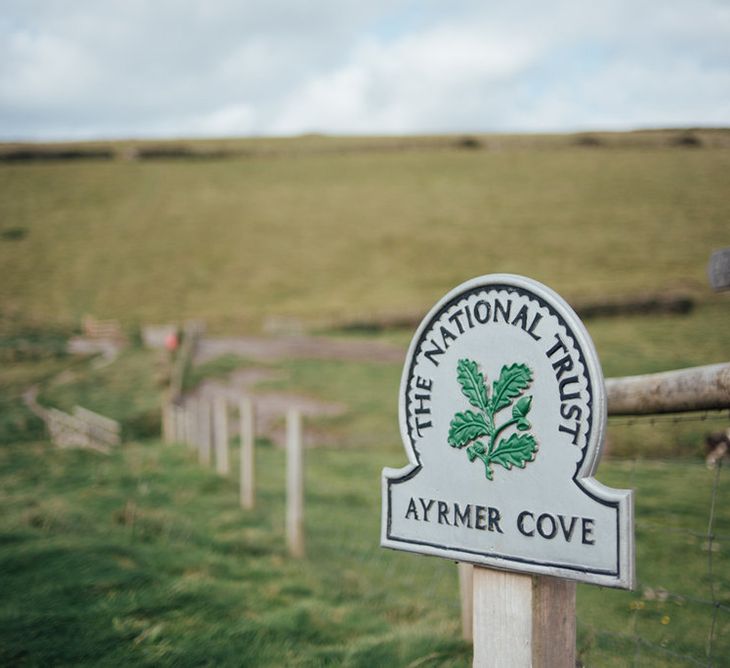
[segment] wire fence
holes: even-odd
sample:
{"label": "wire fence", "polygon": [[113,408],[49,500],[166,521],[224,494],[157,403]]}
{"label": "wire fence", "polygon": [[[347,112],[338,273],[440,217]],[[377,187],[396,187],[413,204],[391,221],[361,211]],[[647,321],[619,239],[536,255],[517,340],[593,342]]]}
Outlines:
{"label": "wire fence", "polygon": [[[709,453],[705,464],[695,460],[652,460],[650,468],[664,467],[672,470],[665,479],[675,478],[674,485],[663,490],[667,498],[665,512],[660,513],[642,501],[645,495],[657,491],[645,489],[652,476],[638,475],[647,460],[637,458],[625,461],[629,486],[635,490],[637,502],[635,526],[639,548],[652,542],[667,554],[665,561],[676,561],[672,579],[661,581],[662,566],[637,552],[637,588],[628,605],[625,629],[620,631],[600,627],[578,619],[579,629],[586,636],[593,636],[632,666],[661,665],[730,666],[730,608],[728,563],[725,553],[730,536],[728,514],[724,512],[723,495],[728,492],[726,451],[717,456]],[[651,415],[609,419],[609,426],[629,430],[636,425],[681,424],[688,423],[729,424],[727,411],[705,411],[686,415]],[[701,486],[690,495],[684,494],[686,485],[681,485],[688,469],[694,469],[693,481],[701,481]],[[685,617],[683,628],[676,632],[671,630],[675,610]],[[647,632],[651,625],[645,616],[665,631]]]}
{"label": "wire fence", "polygon": [[[653,665],[730,666],[730,563],[725,555],[730,539],[730,519],[727,476],[722,456],[706,464],[700,459],[648,459],[638,457],[609,461],[597,473],[603,482],[604,467],[610,486],[635,488],[638,584],[634,593],[580,586],[578,600],[578,655],[585,665],[601,665],[605,662],[636,666]],[[307,498],[307,551],[345,570],[365,563],[376,579],[370,584],[383,599],[395,582],[403,596],[418,596],[422,601],[434,602],[448,611],[447,617],[459,620],[461,613],[457,570],[450,562],[381,550],[371,535],[367,541],[352,524],[325,528],[315,514],[310,516]],[[727,412],[707,411],[696,414],[610,418],[609,429],[614,440],[630,435],[636,425],[703,423],[713,427],[727,424]],[[194,452],[214,441],[212,420],[202,427],[194,421],[211,412],[201,411],[199,403],[181,401],[174,422],[180,429],[171,440],[187,442]],[[233,420],[229,434],[233,436],[241,420]],[[215,469],[215,451],[205,464]],[[335,492],[328,502],[319,499],[320,506],[330,504]],[[184,416],[185,406],[190,406],[190,415]],[[326,475],[336,477],[336,470]]]}

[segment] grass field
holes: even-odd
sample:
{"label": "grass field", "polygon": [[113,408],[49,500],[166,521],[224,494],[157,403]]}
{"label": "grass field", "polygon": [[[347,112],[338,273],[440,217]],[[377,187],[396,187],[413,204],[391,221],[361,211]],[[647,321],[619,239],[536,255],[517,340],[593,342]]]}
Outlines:
{"label": "grass field", "polygon": [[[4,594],[0,617],[0,663],[40,664],[193,665],[447,665],[469,666],[471,648],[460,641],[458,588],[452,563],[379,549],[379,469],[406,463],[398,435],[395,399],[399,365],[299,360],[272,365],[283,375],[260,389],[284,389],[347,404],[347,414],[310,423],[320,433],[335,434],[340,447],[310,450],[307,459],[307,559],[301,563],[287,559],[284,544],[284,455],[263,439],[258,447],[259,506],[252,514],[239,510],[235,474],[225,481],[200,467],[184,446],[165,446],[154,439],[129,442],[109,458],[89,452],[55,450],[42,441],[6,442],[0,450],[0,581]],[[705,658],[705,642],[712,624],[712,586],[721,604],[730,607],[730,569],[726,544],[730,531],[727,471],[720,476],[711,578],[705,539],[715,474],[698,457],[702,433],[724,420],[676,425],[610,427],[614,448],[634,458],[602,463],[597,477],[606,484],[637,489],[637,563],[639,587],[635,593],[579,587],[579,654],[586,665],[684,666]],[[89,360],[45,383],[41,400],[67,409],[79,402],[136,424],[157,399],[151,380],[157,354],[133,349],[100,370]],[[622,324],[606,320],[596,332],[614,342],[664,328],[652,317]],[[730,654],[730,618],[721,609],[712,648],[717,666]],[[22,381],[56,370],[60,359],[25,363]],[[199,377],[252,363],[231,358],[199,369]],[[680,330],[708,317],[703,311],[668,323]],[[664,460],[641,458],[649,443]],[[677,440],[666,450],[667,435]]]}
{"label": "grass field", "polygon": [[[4,421],[0,421],[0,442],[38,438],[43,434],[40,422],[27,412],[20,399],[22,392],[33,383],[42,382],[41,402],[69,412],[77,403],[121,421],[128,437],[137,438],[153,436],[158,433],[161,382],[165,374],[164,356],[132,347],[113,364],[98,368],[93,362],[75,361],[68,357],[21,361],[0,368],[0,382],[6,401]],[[399,440],[396,410],[401,367],[393,364],[353,364],[312,360],[292,360],[268,365],[280,379],[266,383],[259,389],[295,392],[331,403],[344,403],[348,410],[339,417],[318,419],[314,426],[343,447],[370,447]],[[606,376],[630,375],[727,361],[730,357],[730,342],[725,331],[730,311],[724,303],[712,302],[697,307],[689,316],[660,315],[631,318],[607,318],[589,322],[588,327],[597,347]],[[609,422],[609,448],[612,455],[626,457],[697,457],[703,455],[703,439],[708,430],[723,429],[728,417],[721,413],[710,415],[708,421],[652,424],[647,419],[631,425]],[[239,367],[254,363],[228,356],[193,370],[191,383],[213,375],[221,377]],[[383,337],[406,346],[410,333],[389,333]],[[54,353],[54,338],[46,341],[44,350]]]}
{"label": "grass field", "polygon": [[[320,332],[352,320],[424,313],[445,291],[471,276],[499,271],[525,273],[575,300],[669,289],[687,289],[698,301],[691,314],[596,319],[587,322],[607,376],[643,373],[730,360],[729,295],[711,295],[704,272],[710,250],[727,245],[730,214],[730,131],[702,134],[702,148],[676,145],[677,133],[597,136],[597,142],[557,137],[480,137],[481,149],[458,149],[453,138],[340,140],[319,137],[194,145],[201,150],[235,149],[239,155],[224,159],[0,163],[0,624],[0,665],[136,665],[467,666],[472,649],[461,641],[456,568],[449,562],[379,549],[380,468],[405,464],[397,423],[398,365],[291,360],[269,365],[280,374],[257,389],[284,390],[347,405],[344,416],[317,419],[308,425],[339,446],[313,449],[307,459],[307,559],[288,560],[284,545],[283,453],[261,438],[257,452],[260,486],[257,511],[239,511],[235,476],[224,480],[201,468],[183,446],[163,446],[156,438],[164,363],[158,354],[132,346],[109,366],[67,356],[63,346],[84,313],[119,319],[131,330],[140,323],[203,318],[216,333],[258,332],[273,315],[291,317]],[[720,604],[714,626],[713,665],[730,665],[730,509],[727,470],[719,476],[712,551],[705,540],[715,475],[701,460],[703,435],[727,425],[727,414],[687,423],[609,423],[609,453],[596,476],[607,485],[636,488],[638,590],[633,593],[579,586],[579,654],[585,666],[704,666],[715,598]],[[127,443],[111,455],[51,449],[40,421],[23,406],[21,394],[38,382],[41,402],[69,410],[78,403],[122,421]],[[195,370],[196,380],[254,363],[229,357]],[[374,335],[406,346],[412,331],[392,330]]]}
{"label": "grass field", "polygon": [[[200,468],[183,447],[131,443],[108,459],[90,452],[52,450],[45,444],[5,446],[0,452],[0,485],[2,500],[0,567],[0,663],[18,665],[382,665],[469,666],[471,648],[460,640],[457,570],[449,561],[379,550],[379,470],[383,464],[402,464],[402,455],[396,447],[348,450],[314,450],[308,455],[306,531],[308,557],[300,563],[286,557],[284,543],[284,453],[269,447],[258,448],[260,488],[256,512],[239,511],[236,485]],[[665,651],[703,661],[713,608],[695,600],[710,600],[704,541],[684,531],[667,534],[665,527],[704,531],[713,474],[696,463],[681,462],[603,465],[601,479],[615,485],[635,484],[641,492],[637,497],[637,550],[640,588],[635,594],[580,586],[578,600],[579,652],[586,665],[688,665]],[[714,558],[715,585],[725,606],[730,603],[727,550],[723,541]],[[727,613],[721,613],[714,646],[715,666],[726,665],[730,650]],[[719,499],[716,532],[726,537],[730,531],[727,490]]]}
{"label": "grass field", "polygon": [[23,231],[0,240],[0,262],[4,274],[0,294],[4,312],[19,312],[50,322],[76,323],[85,312],[130,323],[201,317],[216,331],[258,330],[270,316],[290,316],[315,325],[400,313],[421,313],[449,288],[474,275],[503,271],[525,274],[544,282],[569,298],[630,294],[640,291],[681,287],[706,294],[705,268],[710,251],[727,243],[727,222],[730,217],[730,151],[723,148],[682,148],[658,145],[589,148],[566,144],[554,149],[514,147],[508,142],[499,150],[430,149],[394,151],[304,152],[282,155],[261,154],[224,160],[72,162],[60,164],[0,164],[0,228]]}

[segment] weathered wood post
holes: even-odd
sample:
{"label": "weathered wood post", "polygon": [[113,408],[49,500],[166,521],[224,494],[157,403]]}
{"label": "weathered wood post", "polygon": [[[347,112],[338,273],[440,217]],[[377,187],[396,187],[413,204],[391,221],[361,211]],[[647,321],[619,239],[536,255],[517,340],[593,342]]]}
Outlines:
{"label": "weathered wood post", "polygon": [[474,566],[468,563],[458,562],[458,569],[461,607],[462,633],[463,640],[473,641],[473,576]]}
{"label": "weathered wood post", "polygon": [[162,406],[162,434],[163,442],[167,444],[173,443],[177,440],[175,433],[176,429],[175,420],[175,411],[176,407],[169,397],[169,393],[163,393]]}
{"label": "weathered wood post", "polygon": [[[575,581],[629,589],[634,585],[633,510],[632,492],[605,487],[593,479],[604,441],[607,399],[600,364],[588,333],[572,309],[552,290],[528,278],[504,274],[478,277],[447,293],[424,318],[411,343],[402,374],[399,407],[400,427],[409,464],[401,469],[383,469],[381,546],[474,564],[472,577],[474,666],[574,667],[575,663]],[[465,568],[460,582],[466,586]]]}
{"label": "weathered wood post", "polygon": [[215,464],[217,473],[222,476],[228,475],[229,471],[229,440],[228,417],[228,404],[227,397],[221,394],[216,396],[213,403],[214,419]]}
{"label": "weathered wood post", "polygon": [[191,451],[195,451],[200,459],[201,437],[202,397],[191,396],[186,398],[184,405],[186,413],[186,427],[187,435],[186,442]]}
{"label": "weathered wood post", "polygon": [[175,442],[182,444],[186,444],[185,415],[185,411],[182,405],[174,404],[174,428],[175,426],[174,434]]}
{"label": "weathered wood post", "polygon": [[120,422],[99,414],[77,405],[74,409],[73,413],[74,417],[87,425],[86,430],[90,444],[105,446],[116,446],[121,444],[121,427]]}
{"label": "weathered wood post", "polygon": [[184,405],[176,406],[176,441],[182,444],[187,444],[187,435],[186,422],[187,418],[186,413],[186,409]]}
{"label": "weathered wood post", "polygon": [[730,406],[730,362],[643,375],[606,379],[608,410],[609,415],[641,415],[723,409]]}
{"label": "weathered wood post", "polygon": [[474,666],[532,666],[548,668],[565,666],[571,668],[575,667],[576,626],[575,621],[575,583],[564,579],[511,573],[480,567],[474,567]]}
{"label": "weathered wood post", "polygon": [[292,408],[287,412],[286,427],[287,462],[287,514],[286,525],[288,550],[291,556],[298,558],[304,557],[305,551],[305,546],[303,525],[304,515],[304,470],[301,415],[300,410]]}
{"label": "weathered wood post", "polygon": [[198,435],[199,421],[198,408],[196,399],[189,397],[183,402],[183,410],[184,422],[183,426],[184,432],[184,441],[190,449],[194,448],[198,441]]}
{"label": "weathered wood post", "polygon": [[198,445],[198,455],[199,463],[205,466],[209,466],[211,462],[211,405],[209,400],[201,395],[198,401],[197,421]]}
{"label": "weathered wood post", "polygon": [[240,502],[242,508],[249,510],[255,508],[255,418],[253,402],[250,398],[244,397],[239,403],[240,433]]}
{"label": "weathered wood post", "polygon": [[187,444],[188,440],[188,422],[187,407],[184,401],[179,405],[178,422],[178,434],[177,438],[180,443]]}

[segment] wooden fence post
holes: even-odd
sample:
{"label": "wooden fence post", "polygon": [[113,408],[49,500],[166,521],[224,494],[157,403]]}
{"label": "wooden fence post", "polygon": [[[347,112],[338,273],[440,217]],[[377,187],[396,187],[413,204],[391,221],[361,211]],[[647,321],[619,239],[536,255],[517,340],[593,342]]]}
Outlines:
{"label": "wooden fence post", "polygon": [[172,441],[175,443],[179,443],[183,442],[181,438],[181,429],[180,425],[181,415],[181,409],[177,404],[172,404]]}
{"label": "wooden fence post", "polygon": [[187,425],[187,410],[184,404],[176,408],[177,415],[176,420],[176,441],[183,444],[188,444]]}
{"label": "wooden fence post", "polygon": [[303,557],[305,552],[303,528],[304,500],[304,486],[302,436],[301,415],[298,409],[290,409],[287,414],[286,426],[287,438],[287,516],[286,524],[287,532],[287,542],[290,555],[297,558]]}
{"label": "wooden fence post", "polygon": [[535,668],[573,668],[575,664],[576,629],[575,624],[575,582],[544,576],[534,576],[474,567],[474,666],[480,668],[508,666],[531,666]]}
{"label": "wooden fence post", "polygon": [[184,441],[190,449],[194,448],[198,442],[198,429],[199,425],[198,402],[193,398],[187,398],[183,405],[183,417]]}
{"label": "wooden fence post", "polygon": [[214,430],[215,456],[216,472],[223,476],[228,475],[229,471],[229,459],[228,406],[227,397],[223,395],[219,395],[215,397],[213,405],[214,419]]}
{"label": "wooden fence post", "polygon": [[458,562],[458,568],[461,608],[462,630],[462,636],[465,641],[473,641],[473,572],[474,568],[471,563]]}
{"label": "wooden fence post", "polygon": [[198,415],[198,446],[199,444],[198,455],[199,463],[208,467],[211,462],[211,408],[209,400],[202,397],[199,400],[197,415]]}
{"label": "wooden fence post", "polygon": [[243,398],[240,402],[240,479],[240,501],[242,508],[249,510],[255,508],[255,452],[254,448],[255,430],[254,422],[255,418],[253,403],[250,398]]}
{"label": "wooden fence post", "polygon": [[167,444],[173,443],[176,441],[175,434],[175,406],[170,399],[167,392],[163,393],[162,408],[162,434],[163,442]]}

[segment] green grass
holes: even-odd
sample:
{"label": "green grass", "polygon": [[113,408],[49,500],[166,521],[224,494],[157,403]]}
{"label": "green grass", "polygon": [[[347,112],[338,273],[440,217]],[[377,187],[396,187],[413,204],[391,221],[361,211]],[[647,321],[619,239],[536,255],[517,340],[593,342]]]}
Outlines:
{"label": "green grass", "polygon": [[727,324],[730,319],[730,300],[723,299],[700,305],[688,315],[661,315],[593,320],[586,323],[598,351],[605,377],[642,374],[730,361],[730,339],[727,335]]}
{"label": "green grass", "polygon": [[65,355],[65,341],[70,332],[38,323],[31,323],[18,317],[7,314],[0,318],[0,444],[40,439],[44,433],[43,423],[26,408],[21,395],[33,385],[48,381],[72,364],[72,360]]}
{"label": "green grass", "polygon": [[58,375],[44,384],[38,399],[42,406],[52,406],[70,413],[78,405],[116,420],[122,424],[124,435],[127,439],[157,437],[160,433],[160,411],[163,382],[169,372],[165,353],[131,348],[122,352],[118,358],[109,364],[99,364],[99,360],[93,359],[78,362],[74,369]]}
{"label": "green grass", "polygon": [[[0,484],[3,513],[0,517],[0,662],[27,665],[199,665],[413,665],[470,665],[470,647],[460,641],[458,591],[455,566],[447,561],[382,550],[379,546],[379,470],[384,465],[402,465],[402,451],[394,445],[365,449],[309,451],[307,459],[306,559],[300,562],[287,558],[284,541],[284,454],[267,446],[257,450],[259,491],[257,511],[239,510],[236,484],[200,468],[182,445],[129,444],[108,458],[87,452],[54,450],[44,444],[5,446],[0,452]],[[713,474],[696,463],[610,463],[601,467],[601,480],[615,486],[637,486],[637,561],[640,586],[636,594],[581,586],[578,595],[579,652],[586,665],[623,665],[635,655],[634,635],[643,639],[639,665],[670,665],[663,650],[704,660],[704,643],[711,624],[712,606],[694,602],[711,600],[703,539],[687,532],[706,530]],[[720,548],[713,556],[714,579],[720,602],[729,606],[730,569],[724,543],[730,533],[726,475],[722,474],[715,529]],[[727,612],[720,611],[714,646],[716,665],[723,665],[730,652]],[[647,588],[671,591],[669,599],[661,601]]]}
{"label": "green grass", "polygon": [[205,379],[225,379],[231,372],[245,367],[254,365],[254,363],[232,354],[226,354],[199,365],[191,366],[184,379],[184,389],[189,390],[194,388]]}
{"label": "green grass", "polygon": [[[154,441],[128,443],[109,457],[86,452],[55,450],[45,443],[5,444],[0,451],[0,584],[4,593],[0,611],[0,663],[80,665],[350,665],[470,665],[470,649],[460,638],[456,568],[449,562],[379,549],[379,469],[405,464],[395,412],[399,365],[301,361],[272,365],[283,377],[262,385],[265,390],[281,388],[347,404],[346,416],[309,425],[336,433],[343,448],[311,450],[307,455],[306,561],[288,560],[284,544],[284,454],[271,446],[257,449],[259,503],[255,513],[239,511],[235,476],[225,481],[200,468],[183,446],[166,447]],[[637,488],[637,563],[640,586],[636,593],[579,587],[579,652],[586,665],[626,665],[626,657],[637,658],[636,665],[685,665],[664,652],[704,659],[704,642],[711,624],[712,607],[694,600],[710,601],[706,550],[700,534],[706,529],[713,473],[696,460],[671,462],[604,462],[597,477],[608,485]],[[135,404],[151,393],[146,379],[135,387],[122,381],[152,377],[154,355],[131,351],[101,370],[84,361],[64,384],[50,384],[44,395],[65,405],[84,400],[98,410]],[[713,554],[717,593],[727,606],[730,581],[725,543],[730,532],[726,471],[721,479],[716,530],[720,550]],[[714,648],[717,666],[730,651],[727,612],[721,612]],[[215,375],[237,368],[241,362],[230,358],[202,369]],[[36,361],[39,373],[48,362]],[[663,588],[673,593],[661,601]]]}
{"label": "green grass", "polygon": [[509,148],[499,151],[424,150],[392,152],[302,153],[292,158],[262,154],[230,160],[0,165],[0,219],[4,227],[28,230],[22,239],[0,241],[0,263],[4,268],[0,304],[52,322],[76,322],[85,311],[133,323],[201,317],[216,331],[256,330],[271,315],[290,316],[312,326],[401,312],[422,313],[449,288],[474,275],[503,271],[528,274],[572,298],[622,294],[680,286],[708,294],[705,268],[710,251],[727,243],[726,227],[730,212],[730,151],[724,149],[616,148],[612,150]]}
{"label": "green grass", "polygon": [[45,430],[43,422],[29,411],[23,402],[22,393],[32,385],[48,379],[61,372],[67,365],[68,361],[52,360],[47,360],[41,363],[37,362],[17,362],[11,366],[3,365],[0,369],[0,444],[37,440],[44,436]]}
{"label": "green grass", "polygon": [[[470,647],[460,641],[457,573],[451,562],[379,549],[380,468],[406,463],[397,428],[396,403],[399,365],[297,360],[270,365],[279,377],[260,386],[260,390],[284,389],[347,405],[345,416],[314,421],[309,427],[336,435],[341,447],[316,449],[307,453],[306,561],[288,560],[284,544],[284,453],[265,444],[257,450],[259,505],[254,513],[239,511],[235,475],[225,481],[200,468],[183,446],[166,447],[153,440],[128,443],[109,458],[86,452],[54,450],[44,443],[6,444],[0,451],[0,585],[5,593],[0,611],[0,663],[50,664],[193,665],[206,662],[225,665],[470,665]],[[703,661],[712,612],[705,539],[714,473],[699,460],[647,461],[640,459],[602,463],[597,477],[609,486],[636,488],[638,588],[634,593],[579,586],[579,654],[586,665],[685,665],[687,655]],[[98,410],[120,408],[150,398],[154,355],[132,350],[101,370],[84,361],[64,384],[50,384],[42,396],[65,406],[85,400]],[[725,543],[730,535],[727,472],[722,473],[717,501],[717,552],[712,552],[716,595],[729,606],[730,571]],[[651,317],[624,328],[605,320],[595,332],[613,342],[661,327]],[[714,647],[715,666],[730,655],[730,629],[726,611],[720,611]],[[252,362],[227,358],[198,369],[199,376],[220,375]],[[695,330],[712,315],[712,307],[672,321],[677,329]],[[678,453],[695,453],[706,423],[689,423],[695,434]],[[628,435],[636,456],[637,426],[612,426],[611,433]],[[644,430],[671,436],[678,425],[663,424]],[[705,348],[693,354],[711,357],[715,339],[708,337]],[[652,454],[672,454],[659,448]]]}
{"label": "green grass", "polygon": [[[246,514],[237,509],[236,486],[200,469],[182,450],[153,444],[129,446],[108,459],[81,452],[53,451],[42,445],[4,448],[0,464],[3,509],[0,568],[4,596],[0,608],[0,662],[30,664],[215,665],[403,665],[433,654],[427,665],[466,665],[469,650],[459,638],[455,569],[449,563],[384,552],[377,547],[378,485],[376,470],[380,464],[370,453],[315,452],[309,462],[310,491],[307,519],[308,558],[301,563],[286,558],[283,539],[283,453],[269,448],[259,449],[260,486],[258,511]],[[426,593],[444,603],[436,608]]]}
{"label": "green grass", "polygon": [[[713,585],[716,599],[727,608],[729,603],[730,563],[726,544],[730,536],[730,514],[725,507],[730,500],[730,487],[727,470],[720,473],[713,530],[715,537],[711,569],[706,536],[716,472],[695,461],[677,460],[670,462],[624,462],[601,466],[600,480],[610,486],[628,486],[636,488],[636,556],[638,587],[634,594],[581,586],[579,593],[579,607],[583,641],[595,649],[595,665],[603,665],[615,640],[610,635],[631,635],[652,643],[656,654],[662,657],[661,648],[705,662],[705,644],[712,625]],[[715,665],[727,665],[730,660],[730,619],[727,609],[718,613],[713,654]],[[651,653],[646,646],[633,647],[629,641],[628,657],[639,653],[638,665],[644,665]],[[673,663],[670,655],[665,655],[666,665],[686,665],[685,661]]]}

